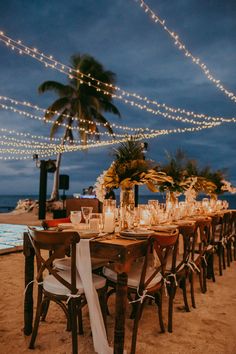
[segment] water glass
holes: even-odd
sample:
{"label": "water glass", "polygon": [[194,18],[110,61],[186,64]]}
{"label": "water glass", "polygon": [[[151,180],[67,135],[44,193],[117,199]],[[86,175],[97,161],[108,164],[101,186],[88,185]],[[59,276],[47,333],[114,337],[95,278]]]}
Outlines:
{"label": "water glass", "polygon": [[70,214],[70,220],[73,225],[79,224],[81,221],[81,211],[71,211]]}
{"label": "water glass", "polygon": [[101,232],[103,227],[103,218],[101,213],[91,213],[89,221],[89,226],[90,230]]}

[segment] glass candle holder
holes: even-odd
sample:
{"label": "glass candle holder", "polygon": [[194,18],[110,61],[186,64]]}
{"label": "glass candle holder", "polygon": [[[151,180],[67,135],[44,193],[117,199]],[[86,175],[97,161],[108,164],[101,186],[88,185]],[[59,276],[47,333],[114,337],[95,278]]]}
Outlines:
{"label": "glass candle holder", "polygon": [[108,200],[104,200],[103,209],[103,231],[109,233],[113,233],[115,229],[115,224],[116,206],[116,202],[115,200],[107,199]]}

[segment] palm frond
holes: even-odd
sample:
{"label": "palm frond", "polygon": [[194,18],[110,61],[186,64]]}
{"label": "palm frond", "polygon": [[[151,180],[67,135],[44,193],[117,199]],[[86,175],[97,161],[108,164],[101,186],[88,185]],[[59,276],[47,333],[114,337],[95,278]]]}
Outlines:
{"label": "palm frond", "polygon": [[[62,112],[60,111],[66,108],[70,108],[68,106],[70,103],[67,97],[62,97],[64,98],[60,98],[54,102],[51,106],[48,107],[46,112],[44,116],[45,120],[50,120],[57,114],[54,112]],[[65,120],[68,118],[64,117],[64,121]]]}

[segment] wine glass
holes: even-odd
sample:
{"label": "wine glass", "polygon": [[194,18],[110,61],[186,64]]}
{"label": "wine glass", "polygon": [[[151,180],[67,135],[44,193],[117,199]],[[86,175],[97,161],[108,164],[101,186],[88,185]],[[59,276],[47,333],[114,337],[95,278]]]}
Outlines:
{"label": "wine glass", "polygon": [[70,214],[70,219],[71,223],[75,225],[80,223],[81,219],[82,216],[81,211],[71,211]]}
{"label": "wine glass", "polygon": [[87,207],[83,206],[85,207],[81,207],[81,209],[83,216],[85,220],[85,222],[88,228],[89,223],[89,219],[93,209],[93,207]]}

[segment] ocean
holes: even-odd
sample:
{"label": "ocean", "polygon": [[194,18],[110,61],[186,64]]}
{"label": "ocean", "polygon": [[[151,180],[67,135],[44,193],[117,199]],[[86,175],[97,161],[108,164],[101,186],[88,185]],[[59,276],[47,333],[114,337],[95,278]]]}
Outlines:
{"label": "ocean", "polygon": [[[35,195],[0,195],[0,213],[4,213],[8,212],[12,210],[16,207],[18,201],[24,199],[28,199],[37,200],[39,196]],[[152,200],[156,199],[160,202],[165,202],[165,198],[164,194],[156,193],[152,193],[154,194],[139,195],[139,204],[146,204],[150,199]],[[224,194],[219,196],[219,199],[226,200],[227,200],[229,204],[229,208],[234,209],[236,209],[236,194],[230,194],[226,193]],[[119,202],[119,197],[118,193],[116,193],[117,201],[118,204]],[[183,197],[179,197],[180,202],[182,199],[183,201]],[[73,197],[68,195],[67,198]]]}

